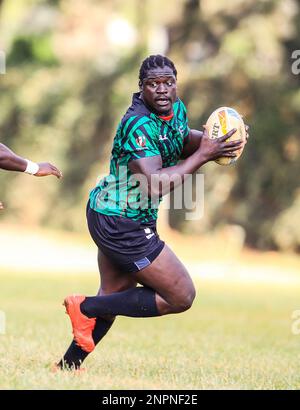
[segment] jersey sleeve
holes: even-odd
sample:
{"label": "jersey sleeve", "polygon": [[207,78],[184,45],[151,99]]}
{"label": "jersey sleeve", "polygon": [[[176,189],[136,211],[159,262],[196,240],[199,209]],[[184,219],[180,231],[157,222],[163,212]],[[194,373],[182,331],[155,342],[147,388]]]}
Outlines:
{"label": "jersey sleeve", "polygon": [[187,111],[185,106],[183,102],[180,99],[180,107],[181,131],[184,141],[188,137],[190,130],[188,123]]}
{"label": "jersey sleeve", "polygon": [[126,120],[123,126],[122,133],[122,142],[121,144],[122,154],[127,156],[128,162],[137,159],[154,156],[161,155],[157,144],[158,138],[158,133],[156,127],[153,123],[151,119],[147,117],[143,117],[133,116]]}

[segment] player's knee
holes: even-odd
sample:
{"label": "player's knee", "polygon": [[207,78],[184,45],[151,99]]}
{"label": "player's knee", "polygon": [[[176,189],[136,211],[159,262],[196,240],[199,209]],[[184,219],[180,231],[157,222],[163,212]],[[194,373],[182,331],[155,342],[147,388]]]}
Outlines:
{"label": "player's knee", "polygon": [[183,311],[185,311],[191,308],[195,298],[196,294],[195,288],[191,288],[185,297],[184,302],[182,306],[183,306]]}
{"label": "player's knee", "polygon": [[176,313],[177,312],[180,313],[186,311],[191,308],[192,305],[196,295],[196,292],[194,287],[192,287],[178,297],[173,305],[174,308]]}

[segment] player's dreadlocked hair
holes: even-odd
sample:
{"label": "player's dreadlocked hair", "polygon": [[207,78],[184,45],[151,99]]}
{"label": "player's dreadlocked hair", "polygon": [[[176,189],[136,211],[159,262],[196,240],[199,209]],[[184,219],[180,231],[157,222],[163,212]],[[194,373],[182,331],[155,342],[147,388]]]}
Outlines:
{"label": "player's dreadlocked hair", "polygon": [[167,57],[160,55],[151,55],[148,57],[143,61],[139,71],[139,85],[141,85],[142,81],[146,78],[148,70],[159,67],[162,68],[165,66],[167,66],[171,68],[176,79],[177,77],[177,71],[173,62]]}

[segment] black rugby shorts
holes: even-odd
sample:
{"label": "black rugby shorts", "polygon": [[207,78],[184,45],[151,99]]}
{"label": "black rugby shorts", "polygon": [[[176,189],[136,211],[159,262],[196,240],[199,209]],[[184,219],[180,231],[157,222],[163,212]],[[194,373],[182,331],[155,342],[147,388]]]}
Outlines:
{"label": "black rugby shorts", "polygon": [[100,213],[91,209],[88,202],[87,209],[87,217],[88,227],[91,235],[98,248],[122,271],[131,273],[136,272],[150,265],[163,249],[164,243],[159,237],[156,227],[156,219],[149,222],[135,221],[131,219],[119,216],[111,216]]}

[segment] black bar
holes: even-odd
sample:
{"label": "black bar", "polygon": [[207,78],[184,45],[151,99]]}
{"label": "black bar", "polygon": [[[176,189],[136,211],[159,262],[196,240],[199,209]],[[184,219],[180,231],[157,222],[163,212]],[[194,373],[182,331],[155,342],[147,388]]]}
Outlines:
{"label": "black bar", "polygon": [[226,403],[233,407],[237,406],[239,408],[249,405],[265,402],[268,407],[272,404],[282,405],[287,406],[288,398],[299,399],[300,395],[299,391],[257,391],[209,390],[100,390],[91,390],[93,391],[82,390],[78,391],[68,390],[63,391],[59,390],[2,390],[0,393],[0,401],[10,407],[16,404],[23,407],[30,404],[30,409],[35,408],[42,408],[46,406],[62,407],[60,405],[73,406],[69,409],[93,409],[120,406],[127,408],[147,407],[155,405],[174,406],[193,406],[202,407],[206,399],[211,407],[216,402],[222,401],[222,408]]}

